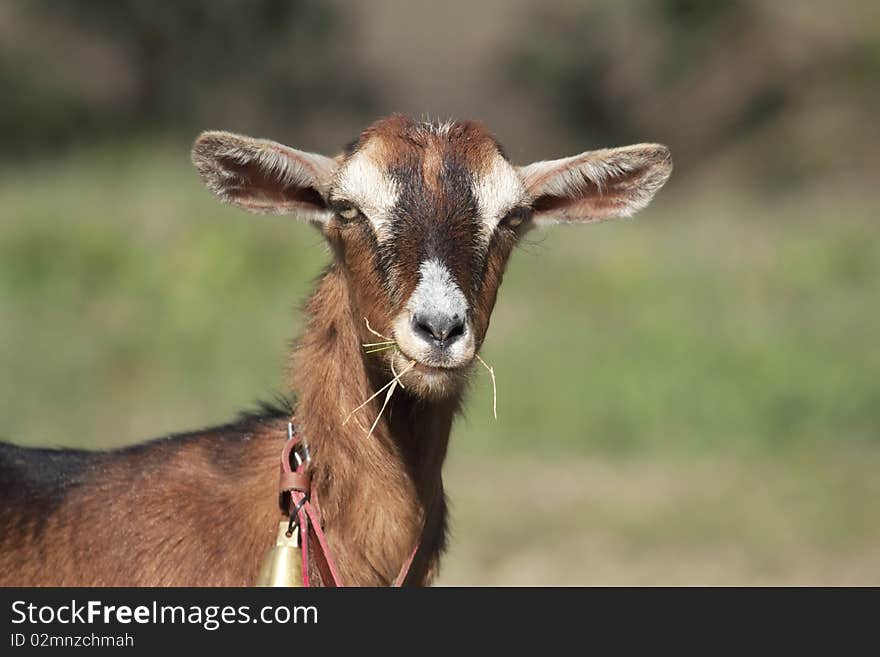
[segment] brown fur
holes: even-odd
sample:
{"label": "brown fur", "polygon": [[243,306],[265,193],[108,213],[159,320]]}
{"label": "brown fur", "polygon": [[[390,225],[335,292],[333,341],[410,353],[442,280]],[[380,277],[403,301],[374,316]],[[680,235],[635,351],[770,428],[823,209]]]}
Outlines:
{"label": "brown fur", "polygon": [[[157,441],[117,452],[91,454],[81,478],[69,483],[61,472],[55,481],[27,479],[28,473],[3,473],[5,482],[22,487],[35,487],[15,505],[7,498],[0,512],[0,586],[80,585],[107,586],[253,585],[261,556],[270,545],[277,517],[277,461],[285,434],[285,420],[234,426]],[[45,497],[45,504],[36,507],[32,504],[34,497]]]}

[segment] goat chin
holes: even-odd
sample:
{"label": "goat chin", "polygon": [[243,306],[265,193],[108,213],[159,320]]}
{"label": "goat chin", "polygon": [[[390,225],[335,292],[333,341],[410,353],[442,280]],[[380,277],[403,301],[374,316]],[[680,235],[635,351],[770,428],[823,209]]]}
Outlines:
{"label": "goat chin", "polygon": [[[441,368],[426,366],[417,362],[415,366],[401,376],[400,379],[407,392],[416,397],[430,401],[439,401],[459,396],[463,391],[467,378],[467,373],[470,368],[471,363],[467,363],[461,366],[453,368]],[[394,357],[394,367],[397,372],[402,372],[411,361],[397,353]]]}

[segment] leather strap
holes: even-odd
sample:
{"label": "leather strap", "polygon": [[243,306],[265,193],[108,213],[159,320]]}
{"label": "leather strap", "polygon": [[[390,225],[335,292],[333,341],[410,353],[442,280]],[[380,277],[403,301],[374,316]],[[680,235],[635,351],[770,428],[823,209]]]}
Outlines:
{"label": "leather strap", "polygon": [[[281,454],[279,485],[279,501],[283,512],[288,514],[296,510],[301,539],[302,561],[302,580],[305,587],[312,587],[309,564],[314,563],[321,577],[321,584],[326,587],[340,587],[344,585],[334,562],[330,548],[323,530],[317,500],[310,499],[310,479],[307,462],[293,468],[291,464],[295,448],[302,443],[301,437],[293,431],[286,443]],[[395,580],[393,586],[401,587],[409,583],[412,567],[419,550],[418,542]]]}
{"label": "leather strap", "polygon": [[408,578],[411,573],[411,569],[419,548],[419,544],[417,543],[407,560],[402,567],[393,585],[395,587],[402,587],[408,583]]}
{"label": "leather strap", "polygon": [[294,490],[307,494],[310,489],[310,478],[306,473],[296,472],[281,472],[279,485],[279,489],[282,493]]}

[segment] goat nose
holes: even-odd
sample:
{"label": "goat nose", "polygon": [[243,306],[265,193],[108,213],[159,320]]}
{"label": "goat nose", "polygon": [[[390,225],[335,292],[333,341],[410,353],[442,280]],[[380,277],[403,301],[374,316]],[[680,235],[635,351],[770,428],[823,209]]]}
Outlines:
{"label": "goat nose", "polygon": [[464,334],[465,328],[464,318],[457,314],[431,313],[417,313],[412,316],[412,324],[414,332],[426,341],[435,343],[442,347],[447,346]]}

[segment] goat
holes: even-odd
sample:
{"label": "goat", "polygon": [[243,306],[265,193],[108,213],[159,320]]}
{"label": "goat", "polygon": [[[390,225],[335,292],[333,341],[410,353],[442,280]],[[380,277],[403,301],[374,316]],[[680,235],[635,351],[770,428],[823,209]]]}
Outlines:
{"label": "goat", "polygon": [[[417,584],[432,582],[446,543],[447,509],[441,474],[453,420],[459,408],[466,376],[484,341],[505,267],[514,246],[532,226],[549,223],[593,222],[632,214],[646,206],[672,172],[668,148],[652,143],[590,152],[518,167],[511,164],[492,135],[477,121],[426,124],[397,114],[371,124],[340,156],[332,157],[300,151],[278,143],[221,132],[205,132],[193,143],[192,160],[205,184],[220,200],[251,212],[298,215],[318,226],[334,255],[308,303],[306,328],[292,351],[289,387],[297,396],[296,407],[267,408],[231,424],[109,451],[30,449],[0,443],[0,585],[253,585],[262,555],[274,542],[279,515],[277,504],[278,463],[290,418],[310,446],[312,489],[319,497],[324,530],[344,583],[355,585],[389,585],[416,544],[422,561]],[[402,385],[375,426],[382,394],[345,420],[345,416],[396,375]],[[388,337],[389,349],[367,354],[361,345],[377,342],[376,333]]]}

